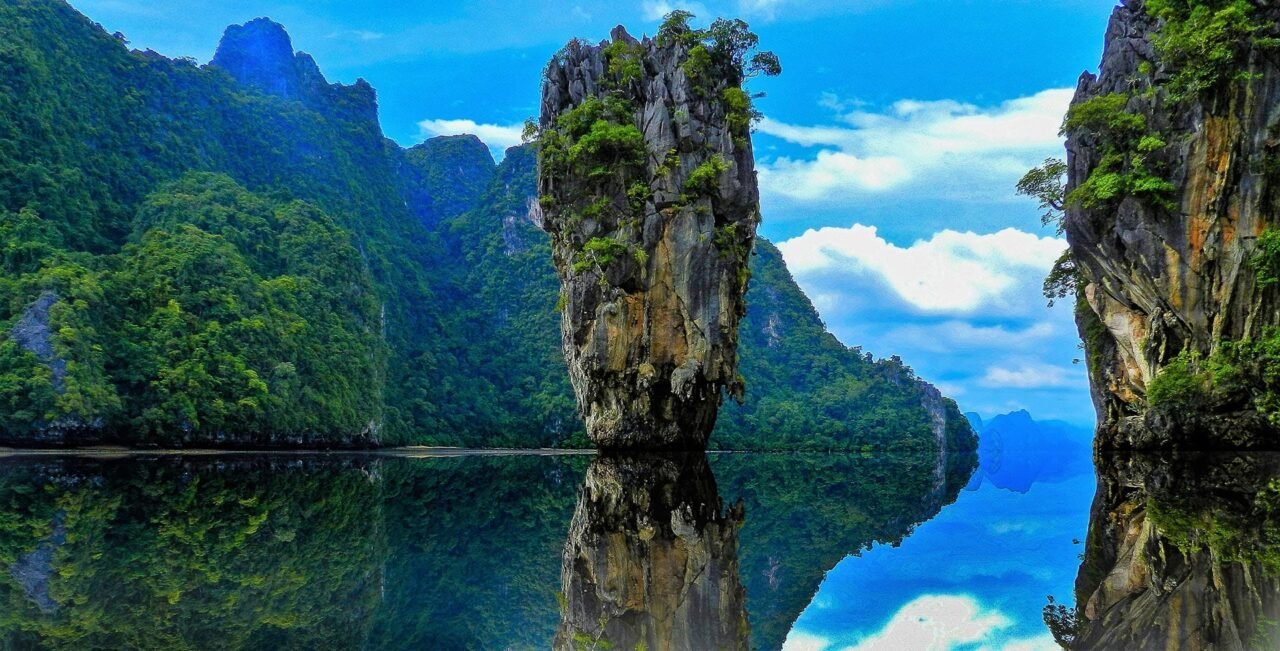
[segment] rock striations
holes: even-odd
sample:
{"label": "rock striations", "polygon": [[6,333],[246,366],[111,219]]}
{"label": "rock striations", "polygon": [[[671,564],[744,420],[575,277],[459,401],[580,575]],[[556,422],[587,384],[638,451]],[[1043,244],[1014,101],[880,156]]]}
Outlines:
{"label": "rock striations", "polygon": [[1280,443],[1266,416],[1276,412],[1264,343],[1280,320],[1280,297],[1259,245],[1277,223],[1276,208],[1280,193],[1280,74],[1273,35],[1280,13],[1273,3],[1162,2],[1127,0],[1111,17],[1100,73],[1082,75],[1066,122],[1068,169],[1065,232],[1080,280],[1077,320],[1085,344],[1095,405],[1099,413],[1099,447],[1259,447]]}
{"label": "rock striations", "polygon": [[716,49],[678,32],[638,41],[619,27],[599,46],[573,40],[549,63],[544,80],[540,124],[539,192],[542,223],[551,236],[554,262],[562,283],[563,347],[581,412],[592,440],[600,447],[703,448],[715,421],[723,390],[738,396],[744,388],[738,373],[738,326],[744,315],[749,257],[760,215],[749,128],[750,112],[741,66],[706,55]]}

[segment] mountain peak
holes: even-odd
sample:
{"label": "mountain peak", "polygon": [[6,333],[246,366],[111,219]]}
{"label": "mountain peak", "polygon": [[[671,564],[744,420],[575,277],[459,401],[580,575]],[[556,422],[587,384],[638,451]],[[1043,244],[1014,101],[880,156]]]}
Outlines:
{"label": "mountain peak", "polygon": [[306,82],[314,82],[320,73],[312,58],[304,53],[295,54],[291,40],[284,26],[265,17],[260,17],[240,25],[231,25],[226,29],[211,63],[225,70],[241,83],[255,87],[265,92],[294,100],[302,96]]}

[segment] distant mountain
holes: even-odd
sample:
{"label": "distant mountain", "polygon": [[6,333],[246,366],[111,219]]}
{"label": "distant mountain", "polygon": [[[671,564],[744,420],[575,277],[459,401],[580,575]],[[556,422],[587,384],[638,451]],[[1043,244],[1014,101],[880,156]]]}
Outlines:
{"label": "distant mountain", "polygon": [[1036,421],[1024,410],[994,417],[985,423],[977,414],[966,414],[979,436],[979,467],[968,485],[967,490],[976,490],[985,481],[999,488],[1025,494],[1035,483],[1054,483],[1066,480],[1092,470],[1091,444],[1092,430],[1056,421]]}
{"label": "distant mountain", "polygon": [[[474,136],[438,138],[405,150],[384,138],[377,121],[376,93],[367,83],[329,84],[311,56],[296,51],[282,26],[262,18],[228,29],[210,65],[133,50],[61,1],[25,0],[0,6],[0,442],[12,445],[51,445],[108,441],[132,445],[366,446],[409,443],[478,446],[585,445],[560,351],[557,292],[545,235],[528,218],[535,158],[527,147],[511,149],[500,166]],[[756,251],[741,344],[747,402],[724,408],[711,445],[736,448],[877,449],[972,448],[972,434],[955,406],[896,359],[880,360],[840,344],[825,328],[772,246],[762,241]]]}

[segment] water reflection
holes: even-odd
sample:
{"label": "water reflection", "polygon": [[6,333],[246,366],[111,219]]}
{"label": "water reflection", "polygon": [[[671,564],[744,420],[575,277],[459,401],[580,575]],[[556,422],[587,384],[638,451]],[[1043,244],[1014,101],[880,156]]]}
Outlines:
{"label": "water reflection", "polygon": [[749,633],[745,594],[738,563],[738,530],[744,520],[741,502],[726,510],[722,505],[715,481],[705,455],[670,456],[600,456],[587,471],[564,550],[562,576],[564,605],[555,648],[747,649]]}
{"label": "water reflection", "polygon": [[0,648],[250,648],[362,649],[453,648],[778,648],[833,565],[876,544],[896,544],[958,495],[973,470],[973,458],[921,454],[892,457],[761,455],[658,457],[483,457],[436,459],[307,455],[145,458],[0,458]]}
{"label": "water reflection", "polygon": [[1098,461],[1099,486],[1092,509],[1085,555],[1076,584],[1078,620],[1073,649],[1280,649],[1280,454],[1228,453],[1166,456],[1116,455]]}

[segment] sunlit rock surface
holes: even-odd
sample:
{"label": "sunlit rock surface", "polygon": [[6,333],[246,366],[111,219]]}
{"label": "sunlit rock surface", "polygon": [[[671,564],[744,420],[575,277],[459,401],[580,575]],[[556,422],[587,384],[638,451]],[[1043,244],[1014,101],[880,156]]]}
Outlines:
{"label": "sunlit rock surface", "polygon": [[[1126,94],[1125,112],[1143,117],[1148,133],[1159,134],[1168,145],[1143,154],[1146,166],[1173,185],[1168,208],[1130,195],[1112,206],[1068,205],[1065,234],[1087,285],[1077,316],[1088,359],[1092,388],[1101,426],[1097,444],[1102,447],[1156,448],[1276,447],[1280,434],[1251,408],[1249,391],[1239,389],[1200,413],[1147,413],[1146,391],[1157,372],[1185,347],[1207,357],[1225,342],[1257,337],[1280,323],[1280,294],[1259,284],[1250,263],[1258,235],[1275,224],[1276,160],[1280,67],[1261,47],[1250,50],[1233,79],[1176,103],[1161,86],[1175,71],[1162,63],[1152,42],[1161,24],[1147,13],[1142,0],[1129,0],[1113,11],[1099,74],[1085,73],[1079,81],[1073,106],[1110,94]],[[1081,186],[1102,163],[1107,151],[1097,134],[1084,130],[1068,134],[1069,191]],[[1280,21],[1280,9],[1272,3],[1252,2],[1262,24]]]}

